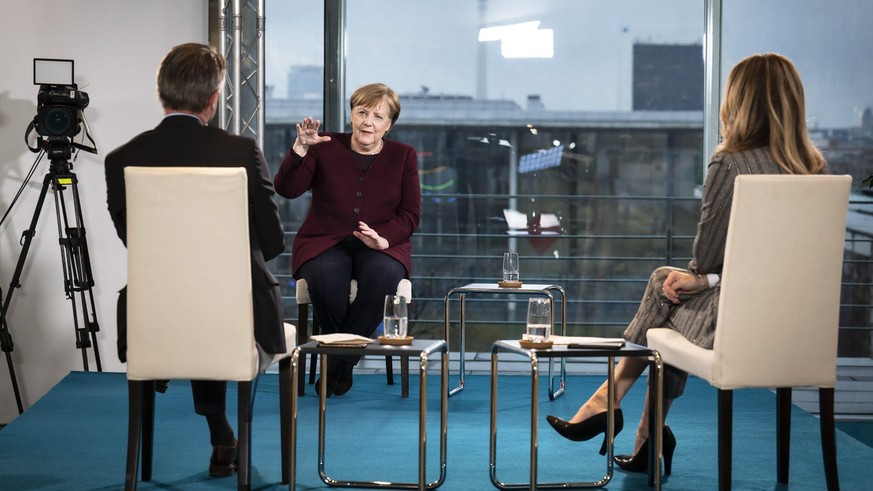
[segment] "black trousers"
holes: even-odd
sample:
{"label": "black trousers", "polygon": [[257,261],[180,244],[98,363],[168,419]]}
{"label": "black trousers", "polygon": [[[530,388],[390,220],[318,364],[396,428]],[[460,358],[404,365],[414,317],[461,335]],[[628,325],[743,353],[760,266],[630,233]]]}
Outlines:
{"label": "black trousers", "polygon": [[225,413],[226,408],[226,395],[227,381],[221,381],[191,380],[192,393],[195,411],[197,415],[207,416]]}
{"label": "black trousers", "polygon": [[[299,269],[297,276],[307,281],[314,317],[324,334],[342,332],[371,337],[382,320],[385,296],[395,294],[399,282],[408,275],[403,264],[384,253],[367,247],[356,238],[351,237],[303,264]],[[351,279],[357,280],[357,292],[355,300],[349,303]],[[358,357],[343,357],[348,362],[357,363]]]}

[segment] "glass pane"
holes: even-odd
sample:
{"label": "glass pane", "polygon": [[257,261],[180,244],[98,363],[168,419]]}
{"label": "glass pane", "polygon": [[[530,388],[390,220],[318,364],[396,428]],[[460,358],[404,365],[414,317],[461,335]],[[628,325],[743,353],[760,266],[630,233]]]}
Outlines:
{"label": "glass pane", "polygon": [[[379,0],[364,2],[347,2],[347,97],[357,86],[376,81],[386,83],[399,93],[511,102],[521,108],[555,111],[628,111],[634,109],[702,109],[702,69],[703,3],[695,0],[650,1],[642,0],[572,0],[531,2],[514,0],[429,0],[425,1]],[[635,81],[634,69],[648,78]],[[658,75],[680,85],[667,88],[666,80]]]}
{"label": "glass pane", "polygon": [[[271,175],[275,175],[282,160],[296,137],[295,124],[308,115],[321,120],[323,108],[324,10],[321,2],[312,2],[300,0],[267,0],[265,6],[266,16],[265,47],[265,83],[267,87],[267,98],[265,105],[264,153]],[[309,194],[292,201],[277,197],[286,232],[286,248],[289,252],[294,235],[302,222],[309,207]],[[296,318],[295,283],[291,276],[290,255],[286,254],[268,263],[282,285],[286,318]]]}
{"label": "glass pane", "polygon": [[870,195],[865,195],[857,188],[862,180],[873,173],[873,67],[867,61],[873,42],[873,34],[867,21],[873,17],[873,3],[865,0],[847,0],[840,2],[821,0],[806,0],[801,10],[790,0],[760,2],[753,0],[734,0],[724,3],[723,57],[723,81],[733,65],[744,57],[757,53],[776,52],[786,56],[794,62],[804,83],[808,124],[812,137],[824,154],[832,173],[853,175],[853,193],[849,209],[843,281],[839,355],[847,357],[871,357],[871,305],[873,301],[873,263],[870,258],[871,244]]}
{"label": "glass pane", "polygon": [[[422,223],[413,240],[415,332],[442,337],[443,297],[451,288],[472,282],[494,282],[500,278],[503,252],[514,249],[521,254],[521,281],[562,285],[570,301],[568,316],[573,334],[618,335],[631,319],[651,269],[662,264],[686,262],[698,208],[695,191],[702,178],[703,38],[703,3],[695,0],[651,3],[647,1],[546,1],[542,2],[445,0],[421,1],[381,0],[370,2],[347,2],[347,97],[361,84],[385,82],[401,95],[402,113],[390,137],[411,144],[418,150],[423,195]],[[467,349],[487,351],[493,339],[520,336],[524,325],[524,305],[504,298],[480,299],[468,311],[468,320],[478,325],[468,332]],[[542,230],[508,225],[505,209],[532,225],[538,219]]]}

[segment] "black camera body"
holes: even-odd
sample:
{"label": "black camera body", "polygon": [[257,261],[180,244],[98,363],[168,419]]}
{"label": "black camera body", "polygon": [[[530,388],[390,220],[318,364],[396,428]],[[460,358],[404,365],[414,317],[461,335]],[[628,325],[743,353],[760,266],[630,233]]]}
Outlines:
{"label": "black camera body", "polygon": [[37,98],[38,104],[38,111],[34,121],[34,127],[38,134],[47,137],[72,137],[78,134],[80,130],[80,114],[89,104],[88,94],[79,90],[75,84],[69,85],[41,85]]}
{"label": "black camera body", "polygon": [[[74,60],[63,59],[34,58],[33,82],[40,87],[37,97],[37,114],[29,124],[25,136],[28,147],[34,154],[44,150],[54,165],[67,165],[65,161],[70,159],[73,147],[96,154],[97,150],[83,113],[90,101],[88,94],[79,90],[74,80]],[[29,136],[33,130],[39,135],[34,146],[30,144]],[[72,138],[82,132],[84,126],[82,142],[76,143]],[[87,147],[84,143],[86,137],[93,145]]]}

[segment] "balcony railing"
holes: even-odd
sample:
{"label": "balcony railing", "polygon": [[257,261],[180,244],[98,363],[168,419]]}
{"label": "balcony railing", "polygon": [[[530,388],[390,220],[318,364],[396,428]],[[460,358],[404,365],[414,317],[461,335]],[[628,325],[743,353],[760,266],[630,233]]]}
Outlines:
{"label": "balcony railing", "polygon": [[[570,335],[619,336],[634,315],[650,272],[660,265],[686,266],[690,257],[699,207],[699,198],[669,197],[426,194],[422,200],[422,225],[413,238],[413,297],[410,332],[420,337],[443,337],[445,295],[452,288],[474,282],[496,282],[500,276],[503,251],[519,251],[522,282],[559,284],[567,294],[567,328]],[[873,232],[847,227],[840,314],[840,357],[871,357],[871,309],[873,305]],[[494,339],[523,333],[527,299],[497,295],[467,298],[467,351],[487,351]],[[510,234],[501,210],[510,206],[529,202],[561,218],[560,231],[550,235]],[[290,253],[273,262],[273,268],[282,284],[287,316],[295,323],[294,282],[290,275]],[[289,250],[299,223],[287,223]],[[864,200],[852,200],[849,209],[871,204]],[[778,291],[778,278],[772,278],[774,291]]]}

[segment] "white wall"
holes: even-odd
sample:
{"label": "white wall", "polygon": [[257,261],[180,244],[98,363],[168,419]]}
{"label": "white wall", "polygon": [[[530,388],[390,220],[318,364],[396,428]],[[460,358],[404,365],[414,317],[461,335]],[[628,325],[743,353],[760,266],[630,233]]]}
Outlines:
{"label": "white wall", "polygon": [[[37,112],[36,99],[38,88],[32,84],[32,58],[75,59],[75,81],[91,98],[85,113],[98,149],[98,155],[80,152],[72,167],[76,173],[95,280],[96,313],[101,329],[97,340],[104,371],[124,371],[116,353],[116,297],[126,278],[126,254],[107,213],[103,160],[106,154],[138,133],[155,126],[163,115],[155,93],[154,75],[161,58],[171,47],[184,42],[205,42],[207,38],[207,0],[42,0],[17,2],[0,17],[0,44],[3,48],[0,76],[0,215],[6,211],[37,156],[26,148],[23,134]],[[12,359],[25,409],[33,404],[70,371],[83,370],[82,355],[75,345],[71,303],[65,297],[52,192],[48,193],[21,279],[22,287],[15,290],[6,321],[15,344]],[[19,255],[21,233],[29,227],[48,162],[43,161],[0,229],[0,284],[5,300]],[[18,415],[5,353],[0,355],[0,424],[8,423]],[[72,194],[65,190],[66,201],[72,205]],[[87,352],[94,371],[92,349]]]}

